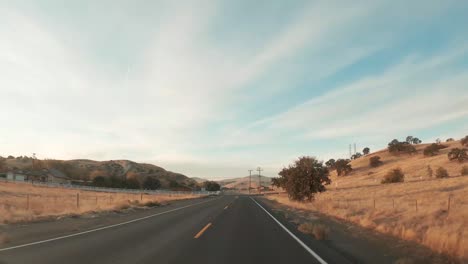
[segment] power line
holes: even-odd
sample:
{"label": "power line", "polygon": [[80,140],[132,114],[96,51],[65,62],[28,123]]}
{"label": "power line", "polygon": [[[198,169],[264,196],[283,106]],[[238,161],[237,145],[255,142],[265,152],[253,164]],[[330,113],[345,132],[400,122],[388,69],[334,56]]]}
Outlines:
{"label": "power line", "polygon": [[261,171],[262,171],[264,170],[259,167],[257,167],[256,171],[257,169],[259,176],[258,174],[259,178],[259,194],[261,191],[261,186],[262,188],[261,181]]}

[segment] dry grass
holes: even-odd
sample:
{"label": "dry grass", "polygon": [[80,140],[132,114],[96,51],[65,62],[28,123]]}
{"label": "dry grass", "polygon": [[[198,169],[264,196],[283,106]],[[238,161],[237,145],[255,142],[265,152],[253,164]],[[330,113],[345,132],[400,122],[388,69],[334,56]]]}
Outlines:
{"label": "dry grass", "polygon": [[309,222],[306,223],[303,223],[298,226],[298,230],[303,233],[308,234],[314,236],[315,239],[319,240],[323,240],[327,238],[329,233],[329,228],[322,224],[317,224]]}
{"label": "dry grass", "polygon": [[[459,141],[445,143],[449,148],[441,150],[439,155],[432,157],[424,157],[421,152],[424,145],[418,146],[418,154],[411,156],[407,155],[393,156],[385,151],[380,151],[353,161],[352,166],[354,170],[351,175],[343,177],[337,177],[335,173],[331,174],[332,184],[327,192],[317,195],[315,201],[308,203],[290,202],[286,195],[272,195],[268,197],[281,203],[297,208],[307,210],[316,210],[329,215],[343,219],[380,232],[390,234],[408,240],[416,241],[429,247],[438,252],[462,258],[468,258],[468,177],[459,175],[464,164],[448,161],[447,152],[452,148],[461,146]],[[400,166],[405,174],[405,183],[379,184],[387,171]],[[427,168],[429,164],[432,168],[445,167],[451,177],[442,179],[431,178],[427,176]],[[369,163],[369,158],[378,154],[382,159],[383,164],[377,168],[370,168]]]}
{"label": "dry grass", "polygon": [[[147,206],[154,206],[167,203],[170,201],[200,197],[189,194],[185,195],[159,195],[138,194],[97,192],[35,186],[26,184],[7,182],[0,182],[0,223],[11,223],[29,221],[35,220],[47,217],[54,217],[64,215],[73,215],[87,213],[97,211],[120,210],[132,207]],[[78,198],[79,204],[77,202]]]}

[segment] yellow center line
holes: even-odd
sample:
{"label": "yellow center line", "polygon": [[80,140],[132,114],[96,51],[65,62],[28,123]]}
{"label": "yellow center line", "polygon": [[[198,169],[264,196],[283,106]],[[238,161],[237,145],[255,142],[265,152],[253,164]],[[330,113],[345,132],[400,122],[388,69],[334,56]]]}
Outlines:
{"label": "yellow center line", "polygon": [[228,205],[223,209],[225,210],[230,206]]}
{"label": "yellow center line", "polygon": [[196,239],[197,239],[202,236],[202,234],[213,224],[209,223],[193,237]]}

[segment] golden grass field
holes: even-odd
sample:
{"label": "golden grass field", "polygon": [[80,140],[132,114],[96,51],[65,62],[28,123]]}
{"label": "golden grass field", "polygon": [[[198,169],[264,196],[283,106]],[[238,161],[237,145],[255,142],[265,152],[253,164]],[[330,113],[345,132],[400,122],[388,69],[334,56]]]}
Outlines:
{"label": "golden grass field", "polygon": [[[316,195],[315,200],[309,203],[291,202],[285,194],[267,196],[268,198],[299,209],[316,211],[355,223],[374,230],[396,236],[406,240],[416,241],[438,252],[461,258],[468,258],[468,176],[460,176],[461,167],[468,164],[448,160],[447,153],[451,148],[462,146],[459,141],[442,144],[450,146],[441,150],[439,155],[432,157],[424,157],[421,150],[428,144],[417,146],[418,154],[394,156],[383,150],[352,161],[353,172],[349,176],[337,177],[336,172],[331,173],[332,183],[326,192]],[[405,183],[379,184],[387,171],[397,167],[401,168],[405,174]],[[432,167],[434,173],[440,165],[448,170],[450,178],[440,179],[427,177],[427,165]],[[369,163],[369,158],[376,155],[380,156],[384,164],[376,168],[370,168]]]}
{"label": "golden grass field", "polygon": [[[36,186],[22,183],[4,182],[0,182],[0,223],[10,223],[30,221],[48,217],[56,217],[65,215],[80,214],[91,212],[113,210],[126,208],[130,206],[141,206],[149,202],[162,204],[177,200],[195,198],[200,196],[188,194],[179,195],[145,194],[114,193],[98,192],[58,188]],[[79,204],[76,203],[79,199]]]}

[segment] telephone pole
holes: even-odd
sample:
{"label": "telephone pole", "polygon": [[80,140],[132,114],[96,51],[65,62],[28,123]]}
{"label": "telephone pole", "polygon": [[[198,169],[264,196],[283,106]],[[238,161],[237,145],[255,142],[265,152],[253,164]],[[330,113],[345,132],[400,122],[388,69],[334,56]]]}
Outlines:
{"label": "telephone pole", "polygon": [[262,170],[259,166],[256,170],[258,171],[259,181],[259,194],[261,191],[261,186],[262,188],[261,181],[261,171],[263,171],[263,168]]}
{"label": "telephone pole", "polygon": [[249,192],[248,190],[249,194],[250,196],[251,190],[251,174],[253,170],[248,170],[249,172]]}

